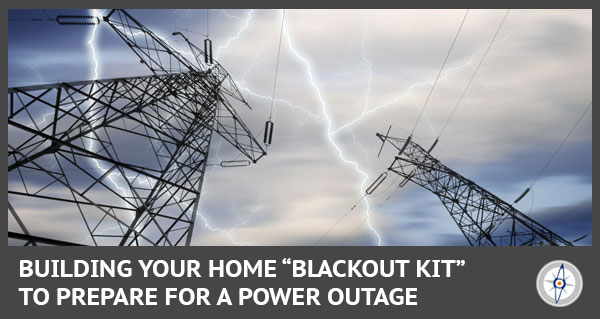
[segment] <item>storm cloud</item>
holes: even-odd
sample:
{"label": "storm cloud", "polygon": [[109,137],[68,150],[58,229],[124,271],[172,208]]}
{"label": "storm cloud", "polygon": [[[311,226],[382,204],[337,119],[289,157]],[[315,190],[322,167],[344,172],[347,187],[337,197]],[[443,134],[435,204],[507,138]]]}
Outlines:
{"label": "storm cloud", "polygon": [[[320,244],[374,245],[378,238],[366,222],[367,210],[371,215],[370,222],[385,245],[464,245],[468,244],[437,197],[412,183],[396,192],[391,177],[372,195],[361,201],[365,188],[390,165],[392,153],[389,144],[380,157],[376,157],[381,145],[375,135],[392,125],[391,136],[408,137],[461,21],[465,10],[287,10],[274,108],[275,134],[267,156],[251,167],[223,169],[213,165],[206,176],[192,245],[313,245],[322,237]],[[433,153],[442,162],[510,203],[529,185],[592,99],[592,10],[511,10],[475,79]],[[253,110],[239,110],[248,126],[258,134],[269,114],[282,10],[210,10],[210,33],[219,61],[237,81]],[[534,187],[532,193],[515,206],[568,240],[588,234],[579,244],[591,245],[592,199],[592,114],[590,110]],[[47,22],[8,21],[8,80],[10,86],[87,79],[93,77],[89,28],[63,27]],[[427,148],[435,140],[483,55],[507,10],[471,10],[440,80],[415,131],[415,141]],[[194,42],[201,44],[206,27],[205,10],[130,10],[131,14],[178,49],[185,50],[184,43],[169,35],[174,31],[183,31]],[[94,41],[101,79],[150,73],[107,25],[100,25]],[[56,214],[58,219],[37,221],[45,236],[53,229],[81,229],[81,220],[68,220],[59,212],[44,211],[42,215]],[[211,149],[210,164],[237,157],[238,153],[222,139],[215,137]],[[11,10],[10,18],[37,17],[44,15],[38,10]],[[87,234],[72,230],[68,234],[83,242]],[[85,11],[49,10],[50,16],[60,13],[77,14]]]}

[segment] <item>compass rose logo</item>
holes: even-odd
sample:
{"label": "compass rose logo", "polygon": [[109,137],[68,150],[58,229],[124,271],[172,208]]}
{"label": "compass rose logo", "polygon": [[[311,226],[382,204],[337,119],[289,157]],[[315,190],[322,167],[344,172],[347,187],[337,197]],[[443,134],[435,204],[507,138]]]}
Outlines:
{"label": "compass rose logo", "polygon": [[571,263],[567,261],[557,260],[544,265],[538,274],[536,283],[538,292],[542,300],[553,306],[560,307],[567,306],[575,302],[582,292],[583,282],[581,274],[577,268]]}

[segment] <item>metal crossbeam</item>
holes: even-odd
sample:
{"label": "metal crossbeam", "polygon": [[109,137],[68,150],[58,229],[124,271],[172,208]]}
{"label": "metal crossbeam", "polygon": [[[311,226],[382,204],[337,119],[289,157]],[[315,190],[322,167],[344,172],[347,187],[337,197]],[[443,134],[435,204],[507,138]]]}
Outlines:
{"label": "metal crossbeam", "polygon": [[572,246],[572,244],[474,182],[447,167],[412,140],[392,137],[386,135],[376,134],[384,142],[390,142],[399,152],[388,169],[404,178],[399,185],[405,185],[409,180],[437,195],[470,244],[476,246]]}
{"label": "metal crossbeam", "polygon": [[58,84],[53,86],[9,89],[9,135],[8,165],[9,179],[9,201],[17,201],[16,211],[27,210],[27,201],[17,199],[24,196],[62,202],[65,211],[78,212],[83,219],[93,244],[130,244],[177,245],[182,243],[193,225],[194,205],[200,193],[217,106],[214,91],[199,86],[201,73],[180,73],[158,76]]}
{"label": "metal crossbeam", "polygon": [[208,86],[212,87],[217,91],[216,96],[218,100],[215,131],[235,147],[245,156],[256,163],[262,156],[266,155],[266,151],[251,133],[236,111],[236,108],[246,107],[252,109],[241,93],[230,74],[216,61],[210,64],[204,63],[200,57],[206,53],[180,34],[190,48],[189,52],[180,51],[170,46],[165,39],[155,34],[124,10],[111,10],[103,19],[132,50],[143,64],[147,66],[151,72],[157,75],[187,72],[206,74],[201,80],[208,82]]}
{"label": "metal crossbeam", "polygon": [[48,238],[12,232],[8,231],[8,238],[11,238],[17,240],[25,241],[24,246],[41,244],[45,244],[55,246],[82,246],[81,244],[70,242],[64,241]]}
{"label": "metal crossbeam", "polygon": [[[9,227],[12,219],[20,232],[9,231],[9,238],[24,240],[26,245],[39,243],[54,244],[76,244],[67,238],[78,219],[87,234],[86,243],[97,245],[190,245],[213,132],[216,132],[254,163],[267,154],[234,109],[240,105],[249,107],[229,74],[217,63],[211,66],[195,64],[123,10],[112,10],[104,19],[151,71],[154,75],[8,88],[8,174]],[[36,217],[52,207],[60,210],[52,227],[47,227]],[[44,235],[53,229],[53,235]]]}

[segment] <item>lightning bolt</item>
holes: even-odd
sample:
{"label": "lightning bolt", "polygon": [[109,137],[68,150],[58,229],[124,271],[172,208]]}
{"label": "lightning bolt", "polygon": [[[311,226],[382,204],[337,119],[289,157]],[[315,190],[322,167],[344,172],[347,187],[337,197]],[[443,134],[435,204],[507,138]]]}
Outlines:
{"label": "lightning bolt", "polygon": [[[93,76],[93,80],[99,80],[99,62],[95,46],[95,42],[99,24],[95,24],[92,28],[87,44],[89,46],[91,55],[92,67],[90,71]],[[119,185],[119,183],[113,178],[116,176],[121,176],[121,174],[117,172],[113,172],[108,175],[109,180],[113,183],[114,186],[122,192],[124,196],[127,196],[127,190]],[[95,144],[93,139],[90,138],[94,137],[92,132],[88,137],[90,141],[88,148],[89,151],[93,151]],[[107,169],[103,167],[97,159],[92,159],[97,168],[101,170],[103,173],[107,172]],[[99,12],[96,8],[91,10],[91,15],[96,17],[97,16],[101,17],[103,12]],[[97,120],[95,117],[90,120],[93,122]],[[131,179],[136,177],[126,176]],[[92,86],[92,92],[93,90],[93,84]]]}
{"label": "lightning bolt", "polygon": [[[296,105],[288,100],[279,97],[273,101],[278,104],[306,113],[307,117],[318,123],[324,123],[326,138],[341,161],[352,168],[361,178],[359,189],[361,195],[364,194],[364,190],[369,177],[368,173],[355,160],[348,158],[343,149],[336,140],[335,136],[342,131],[347,130],[352,136],[354,145],[358,145],[351,127],[382,109],[398,104],[401,100],[412,96],[412,91],[420,87],[433,85],[434,79],[412,84],[404,91],[391,100],[378,105],[370,106],[369,97],[371,93],[372,73],[372,64],[367,55],[366,42],[366,31],[363,35],[361,42],[363,64],[368,71],[368,83],[365,95],[363,110],[358,116],[334,129],[333,120],[330,111],[330,107],[323,96],[322,91],[313,73],[314,68],[310,60],[297,50],[287,25],[284,25],[283,31],[289,51],[304,67],[309,84],[315,92],[321,108],[320,115],[302,106]],[[253,17],[254,10],[248,10],[245,19],[229,15],[226,10],[222,10],[224,15],[243,22],[236,34],[226,40],[224,45],[217,48],[216,54],[217,60],[223,50],[228,49],[233,43],[241,38],[244,31],[249,28]],[[91,57],[94,66],[91,71],[94,75],[94,80],[98,80],[99,66],[95,45],[97,25],[95,25],[90,33],[90,37],[87,43],[90,47]],[[225,230],[211,225],[203,214],[198,212],[197,216],[203,221],[205,227],[211,231],[220,232],[226,235],[234,244],[241,245],[248,243],[236,241],[231,232],[243,224],[237,224],[231,230]],[[444,71],[439,81],[445,81],[449,78],[450,74],[466,67],[471,66],[476,56],[486,49],[487,45],[473,53],[465,63]],[[255,92],[246,86],[245,77],[257,66],[255,57],[249,69],[244,73],[243,80],[240,84],[240,90],[257,98],[271,100],[272,97]],[[382,236],[375,228],[371,221],[370,202],[365,197],[365,212],[367,225],[376,240],[377,245],[382,245]],[[121,173],[111,173],[109,177],[111,181],[118,189],[125,191],[112,177]],[[107,170],[102,167],[98,161],[94,160],[97,167],[105,172]],[[181,53],[194,56],[191,52],[176,50]],[[157,35],[168,44],[167,38]],[[93,9],[91,14],[98,15],[97,10]],[[362,153],[367,152],[361,147]],[[93,146],[93,141],[90,145],[90,150]],[[431,123],[427,120],[432,131]],[[243,223],[248,223],[249,219]]]}
{"label": "lightning bolt", "polygon": [[[263,61],[259,61],[260,53],[265,49],[264,47],[256,53],[251,61],[250,65],[242,75],[240,82],[236,81],[237,86],[239,87],[241,91],[246,92],[247,94],[257,98],[264,99],[270,101],[272,100],[272,96],[263,95],[255,92],[249,88],[246,84],[246,79],[249,74],[256,68],[261,65]],[[297,106],[286,100],[277,97],[274,101],[277,103],[281,103],[286,105],[292,109],[301,111],[306,113],[307,117],[312,119],[316,121],[320,121],[320,116],[317,114],[302,106]]]}
{"label": "lightning bolt", "polygon": [[[90,48],[91,60],[91,68],[90,73],[92,74],[93,80],[99,80],[99,63],[96,51],[95,44],[96,34],[98,30],[98,23],[92,27],[87,44]],[[116,172],[111,172],[107,177],[110,181],[118,190],[122,192],[123,196],[127,196],[127,191],[115,179],[116,176],[121,176],[121,174]],[[101,165],[101,163],[96,159],[91,159],[97,169],[99,169],[102,173],[106,173],[107,169]],[[95,144],[93,139],[93,132],[86,137],[90,138],[90,142],[87,148],[89,152],[94,150]],[[100,233],[105,233],[112,230],[121,229],[117,226],[104,228],[98,231]],[[91,9],[91,16],[101,16],[97,9]],[[84,242],[88,242],[90,240],[96,243],[95,239],[89,234]],[[92,117],[89,122],[94,122],[97,118]],[[130,215],[133,219],[133,213],[130,212]],[[91,91],[93,91],[93,83],[92,87]],[[93,103],[91,100],[89,104]]]}
{"label": "lightning bolt", "polygon": [[240,21],[244,21],[244,19],[240,17],[229,14],[229,12],[227,10],[223,9],[219,9],[219,13],[227,17],[228,18]]}
{"label": "lightning bolt", "polygon": [[[209,222],[208,217],[200,212],[195,212],[202,222],[205,228],[212,232],[219,232],[223,234],[235,245],[250,245],[246,242],[236,240],[232,233],[237,228],[249,222],[253,214],[253,213],[245,220],[241,223],[234,225],[232,229],[226,230],[213,225]],[[249,10],[245,22],[238,31],[236,35],[228,39],[225,44],[217,49],[216,57],[218,57],[221,51],[227,49],[231,43],[240,38],[243,31],[249,26],[252,16],[253,10]],[[96,56],[96,51],[94,46],[95,34],[97,25],[95,25],[88,42],[91,48],[92,55],[92,59],[94,62],[94,69],[95,79],[98,79],[98,62]],[[185,50],[181,50],[174,48],[177,51],[182,54],[194,57],[193,53]],[[155,33],[159,38],[172,47],[167,38],[157,33]],[[216,155],[220,162],[219,151],[222,143],[218,144]],[[133,36],[143,33],[141,31],[133,34]],[[204,187],[202,190],[206,196],[206,188]],[[119,189],[123,189],[123,188],[115,184]],[[226,11],[225,12],[226,16],[230,16]],[[93,14],[98,13],[94,9]],[[113,174],[120,175],[120,173],[111,173]],[[98,162],[98,168],[105,170],[99,166]],[[214,166],[212,171],[214,171],[216,166]],[[263,205],[261,204],[256,207],[260,207]]]}
{"label": "lightning bolt", "polygon": [[[87,43],[90,48],[92,67],[90,71],[93,75],[93,80],[99,80],[99,62],[95,43],[99,24],[95,24],[92,29]],[[124,197],[129,197],[127,188],[121,186],[115,178],[123,175],[119,172],[112,172],[107,176],[116,189],[120,190]],[[125,175],[125,177],[133,183],[136,182],[140,184],[146,184],[152,187],[150,180],[147,178],[142,179],[140,176],[131,176]],[[107,172],[107,168],[103,167],[99,161],[95,159],[91,159],[95,165],[103,174]],[[120,227],[118,226],[104,228],[98,231],[100,233],[105,233],[111,230],[120,229]],[[91,16],[102,16],[103,13],[98,11],[97,9],[91,9]],[[91,138],[87,149],[92,152],[96,143]],[[194,55],[190,52],[178,51],[183,54]],[[168,43],[167,39],[159,35],[161,39]],[[180,201],[180,196],[173,196],[178,201]],[[129,213],[132,219],[134,217],[134,213],[130,212]],[[90,122],[94,122],[97,118],[92,118]],[[89,138],[93,137],[93,133],[90,133]],[[137,227],[143,227],[140,223]],[[86,241],[90,239],[90,235]]]}
{"label": "lightning bolt", "polygon": [[234,233],[238,228],[243,226],[249,223],[254,215],[263,207],[263,202],[264,193],[258,197],[257,201],[254,206],[250,211],[246,218],[241,218],[236,202],[232,200],[232,205],[230,210],[236,213],[236,217],[237,223],[228,230],[219,227],[213,226],[209,223],[207,218],[202,213],[197,213],[197,216],[202,220],[203,226],[207,229],[212,232],[218,232],[223,234],[234,244],[240,246],[248,246],[253,244],[245,241],[241,241],[237,240]]}
{"label": "lightning bolt", "polygon": [[[288,48],[294,57],[304,65],[308,78],[309,84],[313,89],[321,106],[322,114],[326,123],[326,136],[328,141],[334,148],[341,161],[354,168],[354,169],[362,178],[360,185],[360,193],[364,194],[365,186],[369,178],[369,176],[359,165],[356,161],[347,158],[342,149],[335,141],[334,136],[333,122],[329,112],[330,108],[324,98],[320,87],[315,79],[311,62],[298,51],[295,47],[291,36],[288,31],[287,25],[284,25],[283,30],[284,36],[286,40]],[[365,198],[365,203],[366,207],[365,212],[367,225],[376,238],[377,245],[381,246],[382,242],[382,237],[372,224],[370,216],[370,202]]]}
{"label": "lightning bolt", "polygon": [[20,58],[19,60],[26,66],[32,70],[33,71],[40,82],[40,83],[44,83],[43,79],[36,67],[24,59]]}
{"label": "lightning bolt", "polygon": [[[96,34],[98,30],[98,23],[92,27],[87,44],[90,49],[92,65],[90,72],[92,74],[93,80],[99,80],[99,63],[96,50],[95,45]],[[116,172],[112,172],[112,173],[108,175],[109,180],[113,183],[114,186],[122,192],[124,196],[127,196],[127,192],[125,188],[121,187],[118,182],[113,178],[116,176],[120,176],[121,174]],[[95,144],[93,139],[91,139],[93,137],[93,132],[88,135],[90,142],[87,149],[90,151],[93,151]],[[103,167],[97,159],[92,159],[96,167],[104,173],[108,170]],[[101,16],[102,13],[98,13],[97,9],[91,9],[91,16]],[[98,119],[94,117],[89,121],[93,122]],[[92,89],[93,91],[93,84]]]}
{"label": "lightning bolt", "polygon": [[[366,108],[359,116],[334,130],[333,134],[336,134],[345,129],[346,129],[363,120],[369,116],[384,108],[397,104],[401,100],[412,96],[412,91],[419,87],[430,86],[434,84],[434,79],[412,84],[403,92],[398,95],[393,99],[368,109]],[[485,50],[490,45],[485,45],[473,53],[465,63],[445,70],[440,78],[438,82],[446,81],[451,73],[458,71],[473,64],[475,57]],[[432,131],[431,123],[427,121],[429,124]]]}
{"label": "lightning bolt", "polygon": [[[86,44],[89,46],[90,52],[91,67],[90,71],[93,80],[99,80],[99,61],[95,43],[98,30],[98,25],[94,25],[91,30]],[[209,230],[224,233],[235,245],[248,245],[248,243],[236,241],[231,233],[233,231],[239,227],[249,222],[255,211],[253,209],[248,218],[242,222],[237,224],[229,231],[211,225],[206,217],[199,213],[197,214],[203,222],[205,227]],[[229,47],[230,43],[240,38],[242,31],[247,28],[252,17],[252,9],[247,13],[247,18],[237,34],[237,35],[229,39],[226,44],[218,49],[217,56],[223,50]],[[127,196],[127,189],[121,186],[115,178],[122,175],[118,172],[111,172],[107,177],[117,190],[121,191],[123,196]],[[140,177],[124,175],[127,179],[137,181],[138,183],[150,185],[150,181],[146,178],[142,180]],[[107,168],[103,167],[99,161],[95,159],[91,159],[95,167],[100,170],[103,174],[107,172]],[[96,143],[92,138],[94,133],[89,134],[90,141],[87,147],[88,151],[93,151],[95,147]],[[48,116],[52,116],[53,112],[43,115],[40,122],[35,122],[41,125],[47,121]],[[105,233],[111,230],[120,229],[116,226],[110,227],[96,231],[99,233]],[[96,9],[91,9],[91,16],[102,16],[103,12],[100,12]],[[183,50],[174,49],[182,54],[194,57],[193,53]],[[89,234],[84,240],[85,243],[92,241],[96,242]],[[34,70],[37,76],[41,78],[39,72],[25,61],[26,65]],[[166,37],[156,34],[162,40],[171,45]],[[217,157],[220,161],[219,151],[222,143],[219,143],[217,150]],[[223,10],[222,10],[227,17],[235,18]],[[88,120],[92,123],[98,119],[93,117]],[[138,31],[134,36],[143,33]],[[261,204],[256,207],[261,207]],[[133,218],[133,213],[130,214]]]}
{"label": "lightning bolt", "polygon": [[239,39],[240,39],[242,33],[249,25],[253,17],[253,9],[252,9],[247,12],[247,17],[244,23],[238,31],[236,35],[234,36],[229,38],[224,45],[217,48],[215,58],[218,60],[220,56],[221,50],[225,50],[225,49],[229,48],[230,44],[235,41]]}
{"label": "lightning bolt", "polygon": [[[325,101],[321,92],[322,91],[313,74],[313,67],[310,61],[297,50],[290,35],[287,25],[284,25],[283,31],[285,36],[288,48],[294,57],[303,64],[308,78],[308,82],[315,92],[321,107],[321,116],[312,112],[304,107],[295,105],[286,99],[279,98],[275,99],[275,102],[306,113],[317,122],[321,122],[323,119],[326,124],[326,138],[333,147],[341,161],[354,168],[357,174],[362,177],[359,188],[361,194],[364,194],[365,185],[370,176],[360,166],[356,161],[347,158],[343,151],[341,146],[336,143],[335,135],[344,130],[349,131],[353,138],[353,144],[357,144],[353,133],[351,127],[356,124],[382,109],[398,104],[403,99],[412,97],[412,92],[419,87],[433,86],[435,79],[415,83],[411,85],[404,91],[399,94],[394,98],[381,104],[373,106],[369,106],[369,98],[371,90],[372,76],[372,64],[368,57],[365,43],[366,37],[366,32],[363,33],[363,37],[361,42],[363,63],[366,67],[369,75],[363,111],[358,116],[337,128],[333,128],[333,123],[332,118],[329,113],[329,107]],[[438,81],[445,81],[449,79],[451,74],[467,67],[472,66],[475,58],[485,50],[490,45],[485,45],[474,52],[466,62],[451,68],[447,68],[442,74]],[[378,245],[382,245],[382,238],[380,234],[374,227],[371,221],[370,205],[368,200],[365,196],[365,201],[366,207],[365,211],[367,226],[374,236]],[[254,92],[243,84],[241,90],[253,96],[263,99],[271,100],[272,97],[264,95]],[[243,28],[238,32],[237,36],[231,39],[227,42],[227,46],[235,39],[239,39],[241,31],[248,27],[248,19]],[[424,118],[429,125],[433,135],[435,135],[433,127],[426,114]],[[504,41],[505,40],[495,42],[497,44]],[[361,146],[361,151],[366,152]],[[249,73],[249,69],[245,74]]]}
{"label": "lightning bolt", "polygon": [[265,193],[264,193],[259,196],[254,208],[250,209],[250,213],[247,215],[245,219],[241,218],[238,210],[234,200],[234,203],[232,207],[233,209],[236,213],[238,217],[239,222],[232,227],[231,231],[237,230],[236,229],[247,224],[258,211],[262,209],[263,205],[263,199],[265,195]]}
{"label": "lightning bolt", "polygon": [[[28,124],[29,127],[38,129],[36,128],[43,125],[47,124],[47,118],[54,115],[54,112],[49,112],[45,114],[43,114],[41,120],[39,121],[34,121],[34,123]],[[44,81],[41,75],[36,67],[32,64],[24,59],[20,58],[19,60],[27,67],[31,69],[34,72],[40,83],[44,83]]]}

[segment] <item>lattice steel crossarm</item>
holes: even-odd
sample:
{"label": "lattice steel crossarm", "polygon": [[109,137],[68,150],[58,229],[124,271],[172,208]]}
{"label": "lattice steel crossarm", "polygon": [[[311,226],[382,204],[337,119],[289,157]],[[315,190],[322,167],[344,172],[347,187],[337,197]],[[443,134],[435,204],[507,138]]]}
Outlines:
{"label": "lattice steel crossarm", "polygon": [[416,143],[410,140],[386,136],[381,134],[376,135],[384,142],[390,142],[399,152],[388,169],[404,178],[400,185],[404,186],[409,180],[438,196],[470,244],[478,246],[501,246],[552,245],[571,246],[572,244],[485,189],[468,179],[447,167]]}
{"label": "lattice steel crossarm", "polygon": [[140,62],[144,64],[155,74],[181,73],[194,70],[197,71],[202,71],[185,58],[181,52],[173,48],[162,38],[158,36],[128,13],[124,10],[112,9],[103,19],[132,50],[138,57]]}
{"label": "lattice steel crossarm", "polygon": [[103,19],[131,49],[135,53],[142,63],[146,65],[152,73],[157,75],[175,73],[202,73],[206,75],[201,80],[216,90],[217,106],[215,126],[215,131],[235,147],[245,156],[255,163],[263,156],[266,155],[266,151],[253,135],[236,111],[236,107],[246,107],[252,109],[240,92],[230,74],[216,61],[210,65],[203,62],[199,57],[205,53],[184,37],[191,51],[187,52],[177,50],[167,43],[166,39],[157,35],[146,27],[124,10],[115,10],[110,11]]}
{"label": "lattice steel crossarm", "polygon": [[[213,132],[217,132],[252,162],[258,161],[266,152],[238,115],[232,102],[249,107],[229,74],[220,66],[195,65],[161,38],[148,29],[123,10],[113,10],[102,20],[109,24],[150,70],[153,75],[13,88],[8,88],[8,178],[9,238],[22,241],[27,245],[46,244],[79,244],[67,235],[78,228],[74,221],[80,216],[89,239],[94,245],[173,245],[190,244]],[[62,223],[55,223],[51,235],[40,218],[41,213],[52,208],[58,209]],[[38,226],[31,232],[31,226]]]}
{"label": "lattice steel crossarm", "polygon": [[[234,80],[231,76],[219,62],[211,59],[212,63],[208,64],[202,61],[201,56],[205,55],[206,53],[189,40],[186,36],[179,32],[176,32],[172,35],[179,35],[187,43],[190,50],[190,55],[193,55],[198,70],[206,70],[213,82],[218,84],[220,100],[219,108],[217,112],[216,132],[254,162],[266,154],[266,150],[263,150],[261,145],[254,138],[246,125],[240,118],[233,103],[237,103],[240,107],[245,107],[252,109],[241,93]],[[250,154],[257,149],[263,152],[259,154]]]}
{"label": "lattice steel crossarm", "polygon": [[[28,205],[48,200],[62,202],[63,211],[81,214],[93,244],[135,244],[174,245],[181,244],[193,225],[194,208],[203,176],[217,108],[214,91],[198,86],[202,73],[180,73],[167,75],[55,84],[9,89],[8,144],[9,202],[15,201],[16,212],[29,211]],[[24,197],[37,198],[39,201],[23,201]],[[34,120],[51,116],[52,120]]]}

